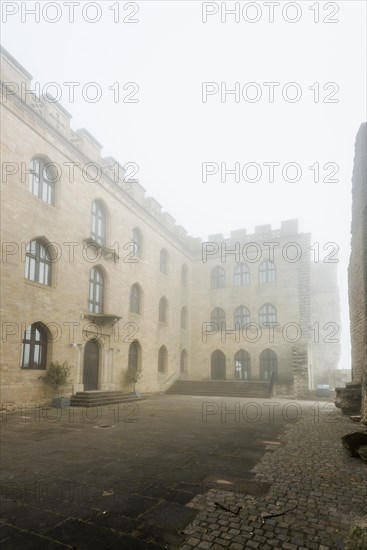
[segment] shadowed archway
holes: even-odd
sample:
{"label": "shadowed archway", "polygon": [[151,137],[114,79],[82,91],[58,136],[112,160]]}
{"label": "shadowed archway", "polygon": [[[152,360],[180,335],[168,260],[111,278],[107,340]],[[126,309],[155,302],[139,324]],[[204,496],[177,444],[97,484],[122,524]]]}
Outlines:
{"label": "shadowed archway", "polygon": [[99,344],[96,339],[92,339],[87,342],[85,346],[84,353],[83,381],[84,387],[84,391],[89,391],[98,390],[99,372]]}

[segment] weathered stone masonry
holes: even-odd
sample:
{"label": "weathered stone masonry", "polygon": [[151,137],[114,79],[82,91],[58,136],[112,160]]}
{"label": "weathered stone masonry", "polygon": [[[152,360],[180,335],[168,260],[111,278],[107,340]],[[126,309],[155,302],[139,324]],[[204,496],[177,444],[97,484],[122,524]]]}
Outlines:
{"label": "weathered stone masonry", "polygon": [[[318,265],[318,276],[314,278],[310,257],[310,234],[299,232],[297,220],[282,221],[280,229],[273,229],[268,225],[256,227],[252,235],[241,229],[232,232],[229,240],[220,235],[209,236],[220,251],[203,262],[203,243],[187,234],[153,197],[145,197],[145,189],[135,180],[127,180],[124,168],[112,157],[102,157],[100,144],[86,129],[74,131],[70,128],[71,115],[58,103],[28,93],[24,99],[20,92],[22,85],[30,89],[31,75],[6,51],[2,50],[2,88],[5,92],[2,107],[1,145],[3,169],[1,216],[2,229],[1,298],[2,344],[2,402],[45,401],[52,395],[41,378],[50,361],[67,361],[73,366],[72,383],[66,394],[85,389],[89,358],[97,357],[95,390],[120,390],[122,370],[135,360],[141,365],[143,374],[138,390],[145,392],[164,391],[176,378],[209,379],[219,375],[230,381],[241,373],[253,380],[270,376],[266,368],[278,368],[277,394],[304,396],[308,388],[328,380],[309,324],[319,321],[321,329],[325,321],[339,322],[338,307],[326,309],[328,317],[322,320],[312,302],[311,289],[316,287],[319,274],[327,268],[333,272],[331,280],[336,281],[336,264]],[[30,169],[36,157],[63,168],[53,188],[53,200],[49,202],[34,189]],[[49,280],[35,280],[28,266],[33,265],[31,243],[37,243],[36,269],[41,269],[40,254],[48,250]],[[217,332],[203,341],[203,324],[212,322],[215,308],[225,317],[224,336],[219,323]],[[37,357],[41,326],[43,331],[43,368],[25,366],[26,351]],[[272,332],[260,319],[265,306],[278,322]],[[239,308],[250,327],[244,331],[235,330]],[[213,288],[211,284],[213,272],[219,267],[225,283]],[[93,165],[100,169],[100,178],[86,177],[83,167]],[[221,255],[222,246],[241,250],[241,255]],[[340,351],[339,344],[334,344],[332,368],[337,366]],[[140,257],[135,259],[131,245],[140,238]],[[236,278],[236,268],[242,265],[247,271],[240,283]],[[94,236],[99,218],[103,216],[103,235]],[[268,265],[269,243],[274,246],[274,260]],[[262,258],[243,255],[246,246]],[[92,293],[103,287],[103,301]],[[296,261],[286,257],[297,255],[297,246],[302,253]],[[68,167],[75,164],[72,178]],[[320,291],[318,305],[325,299]],[[290,329],[284,337],[284,328],[287,324]],[[92,302],[102,310],[91,309]]]}
{"label": "weathered stone masonry", "polygon": [[348,271],[348,278],[349,300],[352,365],[352,382],[344,388],[337,388],[337,394],[336,403],[345,413],[361,411],[363,420],[367,422],[367,279],[367,183],[366,160],[367,151],[366,130],[367,124],[363,123],[360,127],[356,137],[354,165],[352,180],[352,214],[351,237],[351,253]]}
{"label": "weathered stone masonry", "polygon": [[352,201],[351,254],[348,272],[349,283],[350,322],[351,330],[352,360],[352,383],[362,384],[362,413],[365,420],[367,420],[367,190],[367,176],[366,167],[367,145],[366,134],[367,124],[363,123],[360,128],[356,138],[355,157],[352,185]]}

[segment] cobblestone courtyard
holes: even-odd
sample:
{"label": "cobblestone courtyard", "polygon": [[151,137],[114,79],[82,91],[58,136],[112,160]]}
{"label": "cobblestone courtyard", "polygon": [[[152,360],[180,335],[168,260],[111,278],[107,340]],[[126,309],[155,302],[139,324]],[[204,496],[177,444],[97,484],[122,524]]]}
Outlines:
{"label": "cobblestone courtyard", "polygon": [[155,396],[138,402],[100,409],[64,409],[56,418],[57,410],[27,408],[2,414],[2,527],[0,541],[3,549],[71,548],[88,550],[100,547],[126,549],[201,549],[283,548],[288,550],[306,548],[322,550],[344,548],[344,540],[353,520],[367,514],[366,485],[366,463],[350,458],[340,445],[340,436],[358,428],[329,403],[298,402],[280,399],[203,398],[175,396]]}
{"label": "cobblestone courtyard", "polygon": [[[367,515],[367,465],[359,459],[349,457],[340,444],[340,437],[346,433],[360,429],[330,403],[316,403],[301,402],[302,414],[299,421],[289,425],[284,433],[279,436],[279,446],[268,447],[268,451],[252,470],[255,474],[254,481],[271,484],[270,492],[262,497],[224,491],[211,490],[204,496],[197,496],[191,504],[201,511],[186,531],[189,538],[181,550],[188,550],[193,547],[215,550],[226,548],[237,550],[248,548],[269,550],[279,548],[287,550],[330,550],[343,549],[350,528],[354,521]],[[215,502],[225,506],[229,511],[222,510]]]}

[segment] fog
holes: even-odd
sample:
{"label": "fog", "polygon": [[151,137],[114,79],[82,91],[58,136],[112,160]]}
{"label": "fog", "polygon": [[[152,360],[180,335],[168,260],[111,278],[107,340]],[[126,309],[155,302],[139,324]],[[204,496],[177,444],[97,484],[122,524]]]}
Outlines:
{"label": "fog", "polygon": [[342,311],[342,368],[350,367],[347,291],[347,268],[350,250],[351,188],[355,134],[365,118],[365,3],[358,1],[319,3],[293,2],[285,9],[285,2],[239,2],[151,1],[147,2],[47,2],[2,2],[2,44],[33,76],[36,90],[56,96],[72,116],[72,129],[85,127],[103,146],[103,156],[114,156],[121,164],[136,163],[138,171],[135,177],[191,235],[205,240],[210,233],[223,233],[226,238],[233,229],[246,228],[250,234],[256,225],[267,224],[279,229],[281,220],[298,218],[301,232],[312,232],[312,243],[319,243],[321,256],[329,251],[326,243],[336,243],[339,250],[339,277]]}

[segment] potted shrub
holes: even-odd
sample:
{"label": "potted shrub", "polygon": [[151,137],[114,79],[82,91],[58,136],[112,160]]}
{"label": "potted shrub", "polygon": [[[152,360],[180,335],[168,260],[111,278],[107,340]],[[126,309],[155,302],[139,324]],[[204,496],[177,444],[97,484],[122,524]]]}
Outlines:
{"label": "potted shrub", "polygon": [[46,376],[44,377],[46,382],[57,392],[57,397],[52,397],[52,402],[53,406],[58,408],[62,408],[70,406],[70,398],[62,396],[63,387],[69,384],[71,367],[69,366],[67,361],[61,364],[57,361],[55,362],[50,362],[47,372]]}
{"label": "potted shrub", "polygon": [[131,366],[129,367],[123,371],[123,381],[125,385],[132,386],[133,390],[133,394],[138,397],[140,397],[140,392],[136,391],[136,385],[139,380],[140,379],[142,374],[141,369],[137,366]]}

